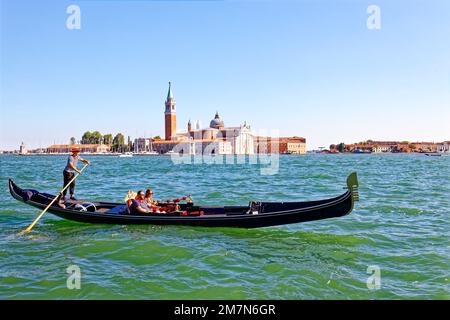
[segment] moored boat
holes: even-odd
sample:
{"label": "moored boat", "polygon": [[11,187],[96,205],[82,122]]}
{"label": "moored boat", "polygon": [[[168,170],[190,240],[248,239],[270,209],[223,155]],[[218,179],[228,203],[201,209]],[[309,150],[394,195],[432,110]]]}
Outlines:
{"label": "moored boat", "polygon": [[159,155],[159,153],[155,151],[147,151],[143,152],[135,153],[135,155],[140,156],[155,156]]}
{"label": "moored boat", "polygon": [[373,151],[362,149],[357,149],[352,152],[354,154],[371,154],[372,152]]}
{"label": "moored boat", "polygon": [[[211,227],[230,227],[253,228],[264,227],[312,221],[345,216],[353,210],[355,201],[359,200],[358,189],[358,182],[356,173],[351,173],[347,179],[347,189],[345,193],[331,199],[300,202],[266,202],[252,201],[246,206],[196,206],[192,203],[181,203],[179,211],[167,213],[130,214],[125,204],[109,202],[89,201],[75,201],[67,200],[65,209],[54,203],[47,211],[61,218],[80,222],[118,224],[144,224],[167,225],[181,225]],[[16,185],[13,180],[9,179],[9,189],[12,196],[18,200],[43,210],[56,196],[31,189],[23,189]]]}
{"label": "moored boat", "polygon": [[129,157],[133,157],[133,153],[129,152],[125,152],[127,153],[123,153],[118,156],[120,158]]}

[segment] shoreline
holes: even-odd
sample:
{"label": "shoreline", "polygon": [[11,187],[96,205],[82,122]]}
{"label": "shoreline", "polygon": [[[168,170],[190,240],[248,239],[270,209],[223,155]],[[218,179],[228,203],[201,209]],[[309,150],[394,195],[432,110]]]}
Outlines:
{"label": "shoreline", "polygon": [[[339,155],[396,155],[400,154],[407,155],[425,155],[429,154],[436,155],[450,155],[450,153],[446,152],[395,152],[397,153],[389,152],[384,152],[378,153],[374,152],[370,153],[354,153],[350,152],[340,153],[314,152],[309,152],[301,154],[277,153],[266,153],[244,154],[221,154],[213,155],[215,154],[205,155],[201,154],[191,155],[190,156],[246,156],[271,155],[290,156],[320,155],[330,155],[334,156]],[[19,156],[23,157],[46,156],[66,156],[71,153],[32,153],[28,154],[12,153],[0,153],[0,156]],[[98,153],[81,153],[85,156],[93,156],[114,157],[118,157],[122,155],[121,153],[112,154]],[[143,154],[133,153],[132,156],[141,157],[153,157],[166,156],[170,156],[173,154]],[[178,154],[178,156],[182,156],[182,154]]]}

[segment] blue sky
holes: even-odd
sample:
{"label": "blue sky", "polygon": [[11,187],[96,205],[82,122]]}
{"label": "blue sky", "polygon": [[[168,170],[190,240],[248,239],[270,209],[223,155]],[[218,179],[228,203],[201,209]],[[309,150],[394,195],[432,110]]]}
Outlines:
{"label": "blue sky", "polygon": [[[450,1],[201,1],[15,1],[1,0],[1,69],[0,149],[17,149],[22,140],[30,147],[44,147],[54,143],[67,143],[72,135],[79,139],[85,130],[98,130],[103,133],[123,133],[130,136],[163,135],[163,113],[168,81],[172,81],[177,107],[178,131],[184,131],[188,120],[200,120],[205,127],[218,109],[226,125],[238,125],[246,120],[256,132],[263,130],[279,130],[279,134],[305,136],[308,150],[338,142],[354,142],[368,139],[441,141],[450,139]],[[71,4],[78,4],[81,10],[81,30],[66,29],[66,8]],[[367,6],[377,4],[381,10],[381,30],[369,30],[366,26]]]}

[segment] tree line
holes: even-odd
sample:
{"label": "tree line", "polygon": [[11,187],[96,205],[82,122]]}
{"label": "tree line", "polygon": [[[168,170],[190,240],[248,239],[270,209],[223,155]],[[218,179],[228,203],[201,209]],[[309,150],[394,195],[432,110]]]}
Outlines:
{"label": "tree line", "polygon": [[[81,140],[78,142],[81,144],[105,144],[111,146],[111,151],[116,152],[127,152],[133,150],[133,143],[129,135],[125,143],[125,137],[122,133],[118,133],[114,136],[110,133],[102,135],[99,131],[86,131],[82,136]],[[76,140],[75,137],[70,137],[70,144],[76,144]]]}

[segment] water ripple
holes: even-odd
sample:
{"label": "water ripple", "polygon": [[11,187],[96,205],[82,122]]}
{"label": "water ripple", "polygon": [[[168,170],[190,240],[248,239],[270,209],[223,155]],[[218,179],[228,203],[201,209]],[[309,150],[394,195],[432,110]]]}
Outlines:
{"label": "water ripple", "polygon": [[[279,173],[273,176],[260,175],[260,166],[247,164],[231,165],[174,165],[168,157],[138,157],[128,158],[90,157],[93,163],[77,182],[78,197],[121,201],[129,188],[135,190],[153,187],[157,198],[166,199],[192,194],[197,204],[245,204],[256,199],[271,201],[306,200],[331,197],[341,193],[348,173],[358,170],[361,199],[352,214],[343,218],[293,225],[251,230],[223,228],[203,228],[147,226],[93,225],[71,222],[46,214],[31,233],[24,237],[16,235],[38,215],[38,210],[14,201],[7,191],[7,179],[12,176],[20,185],[55,193],[61,186],[61,170],[65,162],[65,157],[0,157],[0,244],[0,298],[5,299],[185,299],[393,299],[450,299],[449,276],[450,264],[448,215],[450,210],[449,197],[450,157],[425,157],[418,155],[310,155],[280,157]],[[82,271],[81,290],[67,290],[67,266],[77,264]],[[367,290],[367,266],[380,266],[383,286],[377,291]]]}

